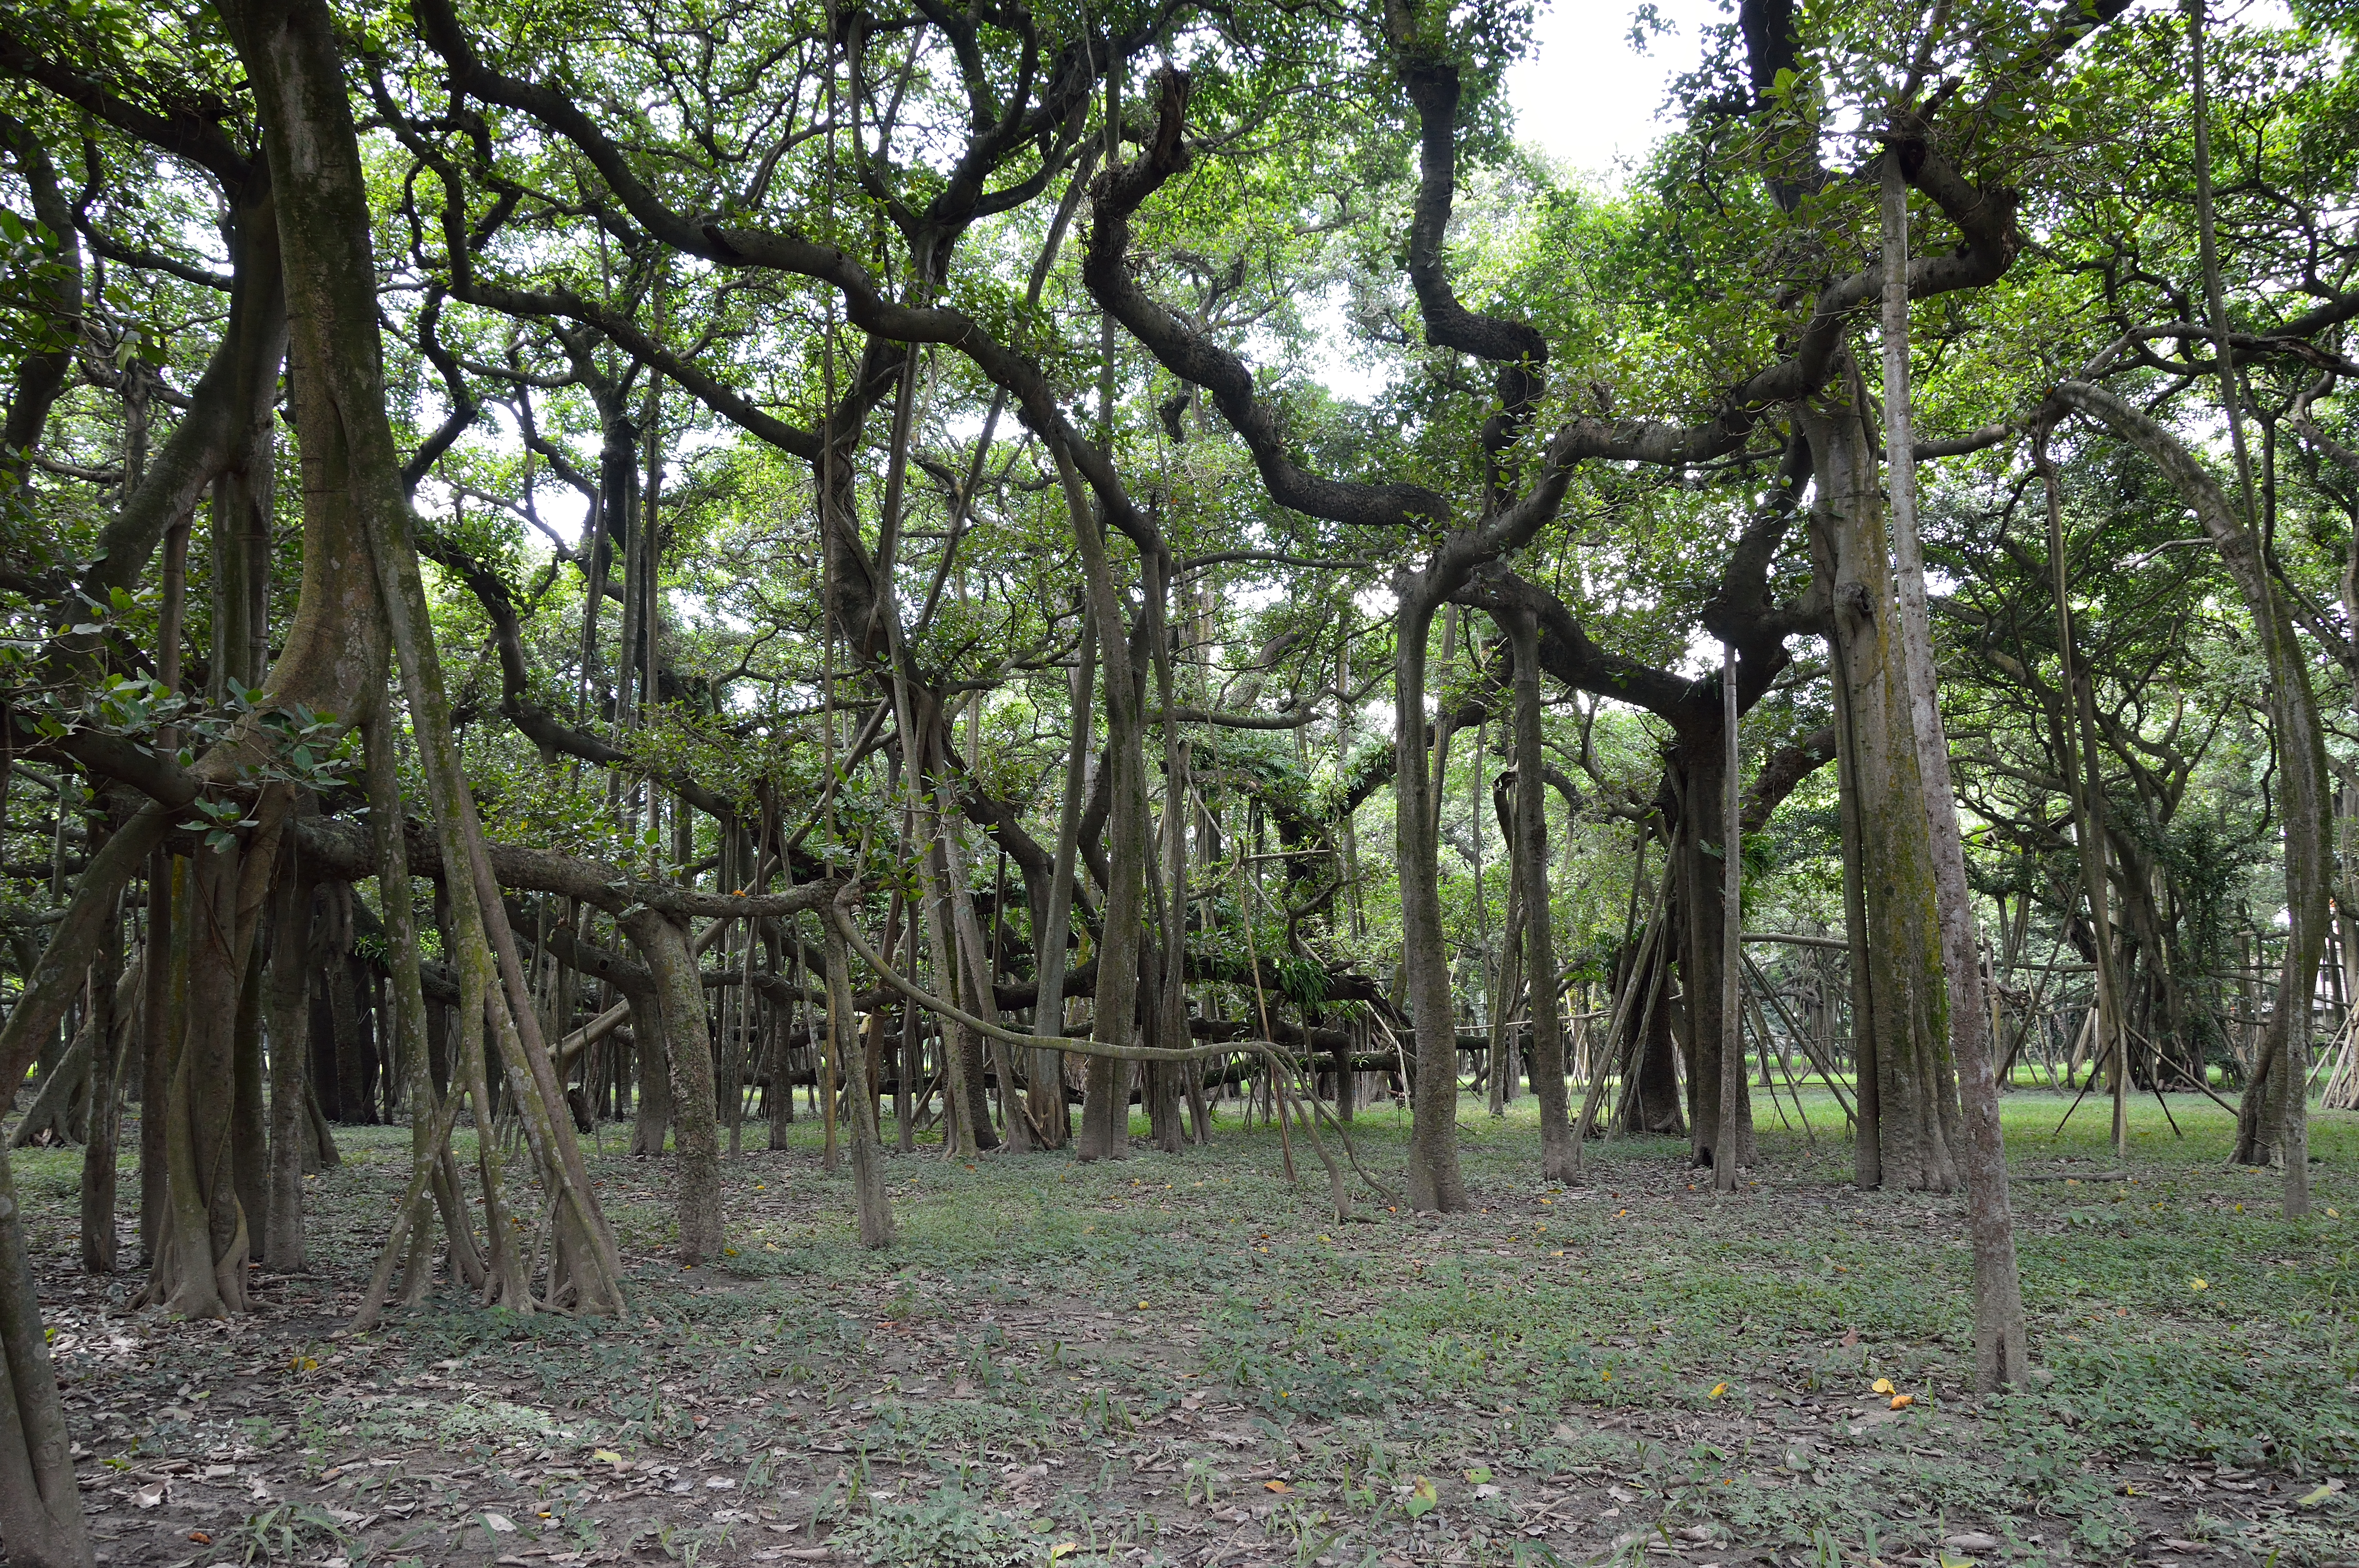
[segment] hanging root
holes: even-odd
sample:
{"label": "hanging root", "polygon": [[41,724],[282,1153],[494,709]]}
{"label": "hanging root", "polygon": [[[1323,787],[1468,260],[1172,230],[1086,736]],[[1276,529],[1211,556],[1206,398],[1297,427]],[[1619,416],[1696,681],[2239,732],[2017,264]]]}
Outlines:
{"label": "hanging root", "polygon": [[[1250,1040],[1179,1048],[1125,1046],[1091,1040],[1024,1034],[984,1021],[929,992],[892,968],[865,941],[854,922],[841,905],[831,905],[830,915],[853,951],[891,988],[917,1004],[996,1041],[1027,1048],[1127,1062],[1192,1064],[1245,1051],[1259,1056],[1270,1066],[1273,1090],[1279,1098],[1281,1133],[1288,1128],[1288,1111],[1300,1118],[1315,1152],[1329,1171],[1339,1222],[1351,1217],[1342,1173],[1320,1136],[1314,1116],[1289,1103],[1299,1068],[1295,1060],[1272,1041]],[[1372,1191],[1390,1203],[1398,1200],[1362,1167],[1347,1134],[1313,1096],[1306,1096],[1334,1130],[1355,1170]]]}

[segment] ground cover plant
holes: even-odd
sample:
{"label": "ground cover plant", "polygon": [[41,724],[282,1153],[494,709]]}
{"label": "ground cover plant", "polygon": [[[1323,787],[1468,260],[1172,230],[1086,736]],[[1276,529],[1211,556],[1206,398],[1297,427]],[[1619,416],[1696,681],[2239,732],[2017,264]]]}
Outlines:
{"label": "ground cover plant", "polygon": [[[11,1564],[617,1561],[1601,1563],[1962,1568],[2006,1560],[2349,1562],[2348,1117],[2359,1113],[2359,13],[2345,0],[2214,10],[2209,0],[1650,0],[1623,17],[1509,0],[0,0],[0,1554]],[[1581,27],[1581,67],[1667,61],[1652,140],[1597,168],[1527,132],[1578,99],[1557,27]]]}
{"label": "ground cover plant", "polygon": [[[344,1266],[257,1281],[250,1317],[205,1334],[181,1331],[76,1274],[70,1179],[38,1152],[18,1163],[95,1534],[107,1562],[844,1562],[883,1564],[1868,1562],[2335,1563],[2359,1547],[2359,1511],[2337,1484],[2359,1459],[2359,1368],[2347,1183],[2322,1175],[2316,1217],[2276,1219],[2266,1178],[2224,1165],[2230,1119],[2193,1095],[2136,1114],[2126,1161],[2092,1127],[2046,1140],[2064,1101],[2027,1089],[2007,1103],[2021,1183],[2017,1215],[2038,1375],[2004,1400],[1973,1397],[1962,1216],[1954,1198],[1859,1192],[1831,1149],[1771,1132],[1754,1182],[1719,1196],[1647,1137],[1602,1145],[1582,1187],[1536,1180],[1534,1119],[1469,1114],[1459,1131],[1476,1205],[1447,1218],[1377,1210],[1347,1226],[1277,1171],[1275,1131],[1230,1128],[1212,1149],[1082,1167],[1044,1153],[889,1162],[904,1239],[890,1255],[861,1248],[845,1186],[807,1137],[731,1166],[732,1247],[711,1266],[671,1265],[660,1167],[610,1151],[591,1162],[633,1262],[634,1320],[603,1327],[473,1308],[447,1291],[407,1321],[350,1335],[368,1230],[406,1165],[399,1137],[366,1134],[314,1191],[322,1230],[354,1241]],[[1407,1130],[1381,1112],[1355,1128],[1369,1159],[1397,1164]],[[2359,1129],[2338,1115],[2315,1130],[2331,1169]],[[1805,1097],[1823,1136],[1843,1128],[1832,1099]]]}

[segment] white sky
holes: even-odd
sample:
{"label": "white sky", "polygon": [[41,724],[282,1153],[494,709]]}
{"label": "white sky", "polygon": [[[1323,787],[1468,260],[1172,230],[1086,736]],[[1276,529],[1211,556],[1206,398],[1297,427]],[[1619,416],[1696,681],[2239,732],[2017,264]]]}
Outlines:
{"label": "white sky", "polygon": [[1629,40],[1635,0],[1551,0],[1536,18],[1533,51],[1507,75],[1509,99],[1516,112],[1518,139],[1536,146],[1589,176],[1612,178],[1617,161],[1637,157],[1667,128],[1657,120],[1674,77],[1692,68],[1701,57],[1703,28],[1726,17],[1717,0],[1658,0],[1655,9],[1672,30],[1650,38],[1646,53],[1636,52]]}
{"label": "white sky", "polygon": [[[1724,17],[1718,0],[1658,0],[1655,11],[1670,30],[1650,36],[1643,54],[1634,48],[1629,38],[1636,0],[1542,0],[1530,51],[1506,78],[1518,140],[1549,155],[1574,172],[1603,184],[1618,183],[1620,168],[1639,157],[1669,127],[1658,118],[1674,77],[1692,68],[1701,55],[1702,28]],[[1326,352],[1314,357],[1312,373],[1338,397],[1364,402],[1378,395],[1394,367],[1389,361],[1367,362],[1355,355],[1340,296],[1315,308],[1311,319],[1326,332]]]}

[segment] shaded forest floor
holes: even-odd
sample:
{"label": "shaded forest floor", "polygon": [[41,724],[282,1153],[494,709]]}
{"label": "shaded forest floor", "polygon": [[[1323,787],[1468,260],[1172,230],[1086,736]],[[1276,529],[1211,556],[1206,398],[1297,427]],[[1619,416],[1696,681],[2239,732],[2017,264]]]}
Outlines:
{"label": "shaded forest floor", "polygon": [[[1593,1144],[1588,1188],[1540,1184],[1529,1099],[1501,1122],[1469,1100],[1460,1135],[1478,1211],[1438,1220],[1386,1209],[1338,1227],[1307,1150],[1300,1188],[1283,1180],[1276,1132],[1221,1118],[1212,1149],[1082,1168],[1062,1155],[889,1161],[902,1242],[882,1256],[857,1248],[846,1176],[821,1172],[814,1124],[729,1166],[726,1266],[689,1271],[669,1264],[666,1170],[621,1156],[612,1126],[592,1164],[636,1275],[631,1321],[600,1325],[482,1311],[450,1296],[362,1338],[341,1336],[407,1166],[406,1130],[340,1129],[344,1165],[312,1180],[311,1273],[257,1279],[258,1312],[235,1325],[182,1324],[123,1307],[136,1279],[88,1281],[73,1271],[75,1151],[24,1151],[15,1163],[103,1560],[112,1564],[626,1563],[1390,1568],[1405,1563],[1924,1564],[2088,1562],[2204,1565],[2359,1563],[2359,1119],[2317,1119],[2319,1218],[2296,1227],[2274,1217],[2275,1180],[2223,1167],[2229,1118],[2199,1097],[2176,1097],[2177,1140],[2150,1099],[2136,1109],[2131,1160],[2114,1163],[2093,1104],[2055,1141],[2060,1098],[2021,1090],[2009,1098],[2009,1147],[2019,1174],[2083,1174],[2015,1187],[2038,1386],[2014,1400],[1973,1400],[1962,1205],[1955,1198],[1853,1191],[1840,1111],[1819,1103],[1815,1149],[1770,1118],[1756,1186],[1717,1201],[1669,1140]],[[1397,1183],[1406,1124],[1383,1111],[1356,1124],[1363,1159]],[[1896,1411],[1876,1379],[1914,1399]]]}

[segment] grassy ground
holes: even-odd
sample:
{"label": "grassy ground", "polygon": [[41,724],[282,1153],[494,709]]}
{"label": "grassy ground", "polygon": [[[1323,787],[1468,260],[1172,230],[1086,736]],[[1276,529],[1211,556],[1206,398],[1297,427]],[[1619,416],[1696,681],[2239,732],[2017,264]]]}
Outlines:
{"label": "grassy ground", "polygon": [[[671,1266],[663,1167],[622,1157],[612,1128],[592,1164],[636,1274],[630,1321],[599,1325],[484,1312],[451,1297],[364,1338],[340,1335],[408,1157],[401,1130],[345,1130],[345,1165],[313,1181],[311,1274],[258,1280],[259,1312],[236,1325],[181,1324],[124,1308],[130,1281],[87,1282],[72,1271],[72,1151],[16,1156],[96,1530],[111,1563],[864,1563],[929,1565],[1150,1563],[1396,1568],[1402,1563],[1933,1564],[2021,1563],[2330,1563],[2359,1562],[2359,1514],[2339,1485],[2359,1462],[2357,1121],[2316,1119],[2318,1219],[2279,1221],[2272,1177],[2225,1168],[2229,1118],[2198,1095],[2134,1109],[2130,1159],[2114,1161],[2093,1103],[2056,1140],[2060,1096],[2010,1096],[2009,1145],[2019,1175],[2082,1174],[2014,1188],[2038,1382],[2005,1401],[1972,1400],[1968,1266],[1957,1199],[1852,1190],[1840,1111],[1814,1103],[1815,1147],[1768,1113],[1756,1184],[1719,1200],[1669,1140],[1593,1144],[1588,1187],[1540,1184],[1530,1101],[1496,1121],[1469,1100],[1460,1136],[1477,1211],[1437,1220],[1367,1202],[1357,1222],[1337,1225],[1315,1160],[1288,1185],[1275,1133],[1223,1119],[1212,1149],[1083,1167],[1060,1155],[889,1162],[902,1242],[882,1256],[857,1248],[845,1177],[820,1171],[813,1127],[729,1167],[730,1257],[713,1271]],[[1363,1161],[1397,1185],[1406,1126],[1386,1111],[1356,1123]]]}

